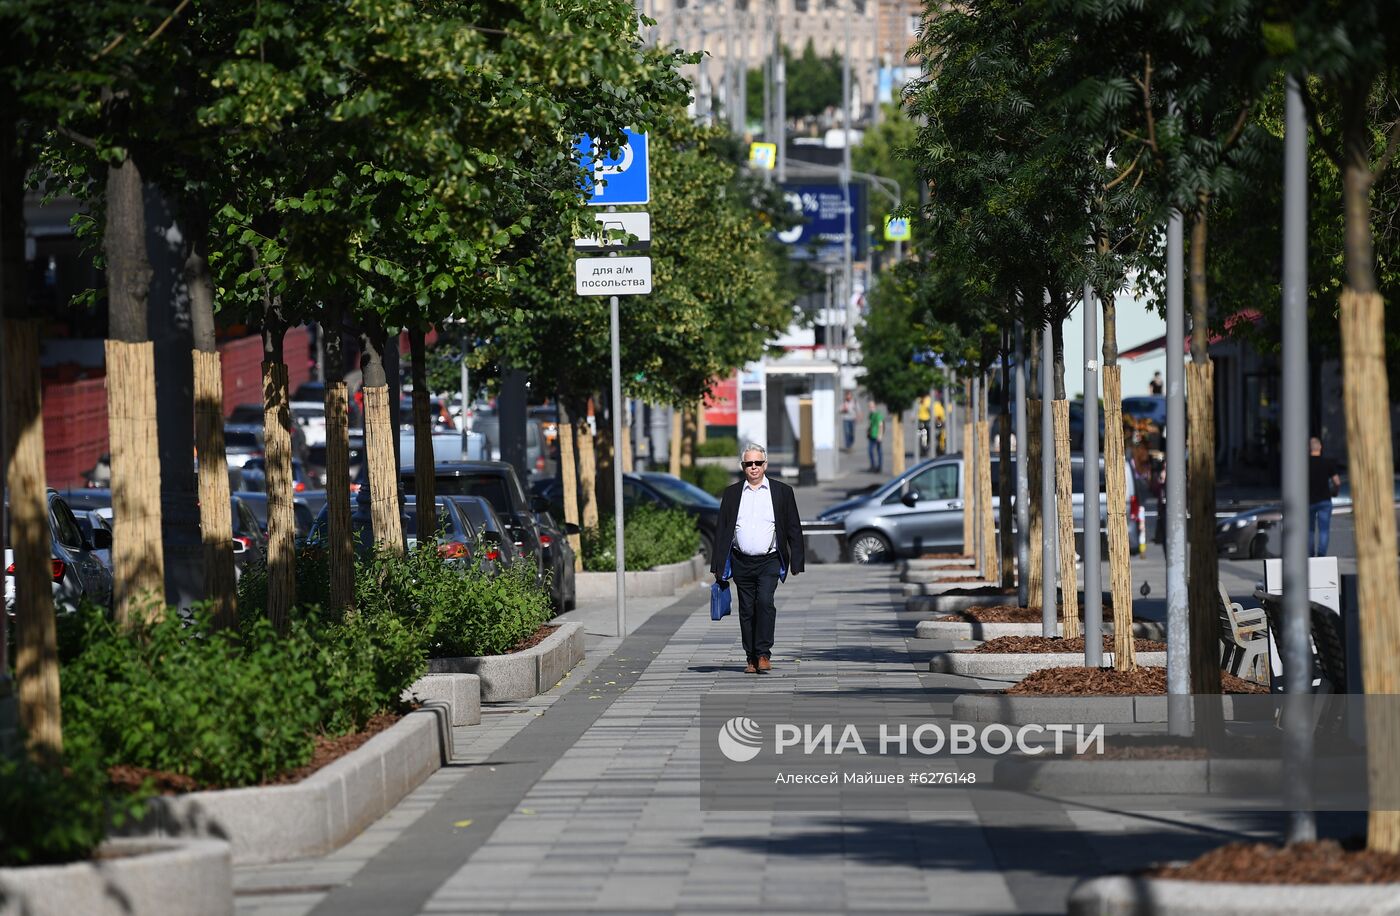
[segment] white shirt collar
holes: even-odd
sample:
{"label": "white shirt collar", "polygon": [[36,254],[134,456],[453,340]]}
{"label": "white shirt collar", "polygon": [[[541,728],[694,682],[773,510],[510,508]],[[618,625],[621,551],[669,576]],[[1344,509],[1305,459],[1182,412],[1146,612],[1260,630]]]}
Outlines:
{"label": "white shirt collar", "polygon": [[745,478],[743,482],[745,491],[756,492],[763,489],[769,489],[769,481],[765,474],[765,476],[761,478],[759,483],[756,488]]}

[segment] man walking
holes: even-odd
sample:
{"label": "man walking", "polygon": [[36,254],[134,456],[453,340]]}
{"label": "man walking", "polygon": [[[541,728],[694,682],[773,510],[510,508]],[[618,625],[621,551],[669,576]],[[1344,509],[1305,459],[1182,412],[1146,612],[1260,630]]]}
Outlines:
{"label": "man walking", "polygon": [[882,438],[884,430],[884,416],[880,411],[875,401],[871,400],[869,404],[868,421],[868,447],[869,471],[875,473],[882,473]]}
{"label": "man walking", "polygon": [[712,572],[717,582],[722,582],[728,560],[738,599],[741,636],[747,662],[745,674],[770,672],[776,617],[774,599],[777,583],[806,569],[800,518],[791,486],[766,478],[767,452],[762,446],[750,443],[744,447],[741,458],[744,479],[723,491],[712,558]]}
{"label": "man walking", "polygon": [[1310,437],[1309,481],[1309,543],[1311,556],[1327,556],[1332,510],[1332,498],[1339,489],[1340,479],[1335,462],[1322,456],[1322,443],[1318,437]]}

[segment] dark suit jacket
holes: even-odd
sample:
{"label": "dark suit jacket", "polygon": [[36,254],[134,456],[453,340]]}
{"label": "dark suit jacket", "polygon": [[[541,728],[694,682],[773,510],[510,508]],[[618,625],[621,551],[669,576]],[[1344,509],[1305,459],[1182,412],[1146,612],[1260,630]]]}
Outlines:
{"label": "dark suit jacket", "polygon": [[[785,568],[793,576],[805,570],[805,552],[800,519],[792,488],[785,483],[768,478],[774,510],[776,547]],[[733,545],[738,511],[743,487],[747,485],[745,480],[727,487],[722,496],[714,542],[711,572],[717,576],[723,571],[725,561]]]}

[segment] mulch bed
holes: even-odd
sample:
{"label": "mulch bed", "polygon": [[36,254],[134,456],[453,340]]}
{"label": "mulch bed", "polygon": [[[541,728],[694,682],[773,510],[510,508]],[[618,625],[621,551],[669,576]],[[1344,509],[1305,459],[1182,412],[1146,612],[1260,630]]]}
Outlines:
{"label": "mulch bed", "polygon": [[[1075,653],[1082,654],[1085,650],[1085,637],[1063,638],[1048,638],[1041,636],[1005,636],[990,640],[973,649],[960,651],[971,653],[992,653],[1013,654],[1036,653]],[[1154,640],[1140,638],[1133,640],[1136,652],[1166,652],[1166,643]],[[1103,640],[1103,650],[1108,653],[1114,649],[1113,637],[1105,636]]]}
{"label": "mulch bed", "polygon": [[[391,727],[401,719],[401,713],[386,712],[374,715],[360,732],[334,737],[316,736],[311,762],[303,766],[283,773],[264,781],[261,785],[278,785],[299,782],[318,770],[360,747],[375,735]],[[171,795],[196,791],[221,789],[226,787],[217,785],[205,785],[186,775],[118,764],[108,770],[111,787],[126,792],[137,792],[149,779],[156,794]]]}
{"label": "mulch bed", "polygon": [[1214,849],[1186,865],[1163,867],[1146,872],[1149,877],[1208,882],[1229,882],[1257,884],[1311,885],[1316,884],[1383,884],[1400,882],[1400,854],[1367,851],[1357,839],[1344,843],[1328,839],[1282,847],[1267,843],[1234,843]]}
{"label": "mulch bed", "polygon": [[542,625],[533,633],[525,637],[506,650],[506,654],[516,653],[533,647],[537,645],[559,628],[559,625]]}
{"label": "mulch bed", "polygon": [[[1141,696],[1166,694],[1166,669],[1162,667],[1140,667],[1132,671],[1122,672],[1112,669],[1091,669],[1082,667],[1042,668],[1003,692],[1009,695],[1038,696]],[[1222,672],[1222,690],[1228,694],[1267,694],[1268,688]]]}
{"label": "mulch bed", "polygon": [[972,555],[949,553],[926,553],[920,555],[919,559],[952,560],[962,560],[973,559]]}
{"label": "mulch bed", "polygon": [[[1012,605],[989,605],[987,606],[975,606],[943,616],[937,619],[946,622],[993,623],[1039,623],[1043,620],[1041,608],[1029,608]],[[1111,608],[1105,606],[1102,616],[1104,620],[1113,620]],[[1080,610],[1080,620],[1084,619],[1082,604]],[[1057,619],[1064,620],[1062,613]]]}
{"label": "mulch bed", "polygon": [[[1018,594],[1018,590],[1014,588],[1004,588],[996,586],[984,586],[976,588],[960,588],[952,589],[942,592],[940,596],[955,596],[998,597]],[[955,581],[945,579],[940,582]]]}
{"label": "mulch bed", "polygon": [[[980,575],[969,575],[963,576],[944,577],[939,579],[934,583],[928,584],[935,584],[965,582],[971,582],[986,581],[987,577]],[[965,590],[953,590],[959,593]],[[948,594],[948,591],[943,594]]]}

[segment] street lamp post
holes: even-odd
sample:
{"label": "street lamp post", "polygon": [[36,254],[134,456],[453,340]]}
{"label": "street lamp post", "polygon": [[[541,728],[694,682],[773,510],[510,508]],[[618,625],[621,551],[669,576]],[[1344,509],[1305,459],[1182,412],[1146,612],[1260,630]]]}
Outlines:
{"label": "street lamp post", "polygon": [[843,242],[844,274],[843,304],[844,308],[842,362],[849,362],[848,344],[853,326],[853,316],[851,312],[854,298],[853,289],[853,247],[850,187],[851,171],[851,108],[850,104],[851,84],[851,23],[850,16],[853,0],[847,0],[844,9],[844,48],[842,74],[842,127],[843,131],[841,184],[843,197],[844,223]]}

